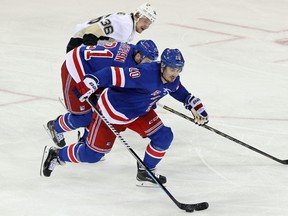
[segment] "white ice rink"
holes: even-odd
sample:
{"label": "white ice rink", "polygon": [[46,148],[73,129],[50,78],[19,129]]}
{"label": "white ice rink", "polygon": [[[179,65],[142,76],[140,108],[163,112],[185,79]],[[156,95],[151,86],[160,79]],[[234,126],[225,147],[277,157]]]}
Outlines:
{"label": "white ice rink", "polygon": [[[31,0],[1,0],[0,13],[0,131],[1,135],[0,150],[0,216],[7,216],[102,216],[164,216],[189,214],[179,209],[162,190],[135,187],[136,161],[122,144],[117,140],[111,153],[106,156],[106,161],[96,164],[68,164],[62,167],[57,167],[50,178],[39,177],[40,162],[44,145],[54,145],[44,130],[42,124],[66,112],[57,97],[62,97],[60,74],[60,68],[65,56],[65,48],[75,25],[94,17],[120,11],[131,12],[144,1],[133,1],[51,0],[47,1]],[[288,0],[178,0],[150,0],[158,13],[158,21],[148,30],[136,37],[135,42],[141,39],[154,39],[161,53],[166,47],[181,49],[187,63],[181,76],[182,83],[193,93],[202,99],[210,115],[209,125],[224,132],[280,159],[288,159],[288,6]],[[168,112],[158,107],[157,111],[166,125],[171,127],[174,133],[174,141],[162,162],[158,165],[158,172],[168,177],[168,189],[179,202],[192,203],[206,201],[210,204],[209,209],[191,214],[210,216],[288,216],[288,165],[283,165]],[[142,159],[148,140],[128,131],[121,134]],[[168,96],[160,102],[189,115],[182,105]],[[66,139],[68,143],[76,142],[76,132],[69,132]]]}

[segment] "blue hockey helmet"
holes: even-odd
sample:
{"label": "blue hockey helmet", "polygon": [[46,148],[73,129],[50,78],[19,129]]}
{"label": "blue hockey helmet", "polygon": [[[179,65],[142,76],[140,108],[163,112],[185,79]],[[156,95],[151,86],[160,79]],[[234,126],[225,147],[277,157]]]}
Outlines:
{"label": "blue hockey helmet", "polygon": [[152,60],[153,61],[157,60],[157,59],[159,55],[158,49],[155,43],[151,40],[140,40],[136,45],[134,51],[134,55],[135,55],[139,52],[141,53],[141,57],[140,61],[141,61],[146,57]]}
{"label": "blue hockey helmet", "polygon": [[163,67],[170,66],[168,67],[176,68],[180,68],[180,70],[182,70],[184,66],[185,61],[181,53],[178,49],[171,49],[167,48],[162,52],[161,57],[161,62],[163,63]]}

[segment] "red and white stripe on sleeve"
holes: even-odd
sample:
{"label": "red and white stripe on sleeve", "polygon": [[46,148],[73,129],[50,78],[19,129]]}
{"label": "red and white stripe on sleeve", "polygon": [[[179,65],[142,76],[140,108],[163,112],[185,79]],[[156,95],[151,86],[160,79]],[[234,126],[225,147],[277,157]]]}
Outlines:
{"label": "red and white stripe on sleeve", "polygon": [[123,68],[115,67],[111,67],[112,73],[112,84],[115,86],[120,87],[124,87],[125,85],[125,77]]}
{"label": "red and white stripe on sleeve", "polygon": [[80,56],[79,55],[79,51],[81,47],[81,46],[74,49],[66,54],[66,66],[68,70],[69,73],[75,81],[76,82],[78,83],[83,80],[86,73],[85,73]]}
{"label": "red and white stripe on sleeve", "polygon": [[107,89],[105,89],[101,95],[98,101],[98,104],[100,108],[102,113],[109,122],[113,124],[127,124],[132,122],[138,118],[129,119],[122,113],[117,111],[110,102],[107,95]]}

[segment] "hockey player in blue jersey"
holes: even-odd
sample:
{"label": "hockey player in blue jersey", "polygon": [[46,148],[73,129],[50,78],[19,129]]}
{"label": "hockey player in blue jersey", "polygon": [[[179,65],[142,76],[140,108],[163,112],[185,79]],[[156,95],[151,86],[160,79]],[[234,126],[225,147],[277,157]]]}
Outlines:
{"label": "hockey player in blue jersey", "polygon": [[[98,108],[114,127],[119,132],[123,132],[128,128],[138,133],[144,138],[150,138],[149,144],[147,145],[143,161],[146,166],[154,172],[158,163],[162,160],[173,139],[173,134],[170,128],[165,126],[154,110],[155,105],[163,96],[170,95],[185,105],[185,108],[191,110],[193,116],[196,124],[203,125],[208,122],[208,114],[200,99],[194,96],[181,84],[179,74],[182,70],[184,66],[184,60],[181,52],[177,49],[170,49],[166,48],[161,56],[161,62],[154,62],[147,64],[142,64],[135,67],[128,67],[124,68],[114,67],[105,68],[92,74],[86,75],[81,85],[77,86],[80,96],[79,100],[86,100],[98,87],[105,87],[97,103]],[[96,163],[106,154],[112,149],[116,136],[94,111],[92,123],[89,126],[89,133],[85,143],[76,143],[60,149],[53,147],[46,149],[42,171],[44,176],[49,177],[55,166],[66,162],[77,163]],[[138,166],[136,177],[140,186],[154,183],[145,170]],[[155,174],[162,184],[165,184],[167,180],[165,176]]]}
{"label": "hockey player in blue jersey", "polygon": [[[76,85],[80,85],[86,75],[93,73],[105,67],[113,66],[120,67],[135,67],[139,64],[156,60],[158,57],[158,48],[152,40],[140,40],[136,45],[124,43],[107,43],[103,45],[93,46],[84,46],[76,48],[67,54],[66,59],[61,68],[62,88],[66,107],[69,112],[63,115],[60,115],[56,120],[52,120],[47,123],[47,128],[53,140],[57,146],[62,147],[66,145],[63,133],[67,131],[75,130],[75,129],[88,126],[92,118],[92,113],[90,105],[85,101],[80,101],[75,96],[73,89]],[[96,94],[100,94],[102,90],[101,88],[97,90]]]}

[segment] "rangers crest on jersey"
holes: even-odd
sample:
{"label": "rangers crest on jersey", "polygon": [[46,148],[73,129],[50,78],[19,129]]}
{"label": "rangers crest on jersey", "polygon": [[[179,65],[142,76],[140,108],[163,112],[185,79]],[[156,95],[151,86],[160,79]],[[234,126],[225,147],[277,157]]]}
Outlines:
{"label": "rangers crest on jersey", "polygon": [[166,88],[162,89],[164,90],[163,93],[163,95],[166,95],[170,93],[172,91],[170,89]]}
{"label": "rangers crest on jersey", "polygon": [[161,91],[159,90],[154,91],[151,95],[154,96],[161,94]]}

